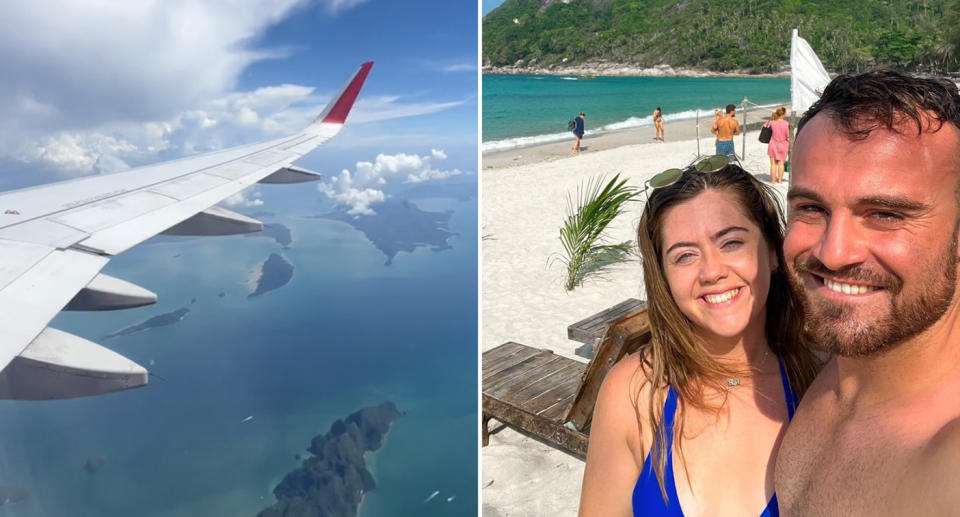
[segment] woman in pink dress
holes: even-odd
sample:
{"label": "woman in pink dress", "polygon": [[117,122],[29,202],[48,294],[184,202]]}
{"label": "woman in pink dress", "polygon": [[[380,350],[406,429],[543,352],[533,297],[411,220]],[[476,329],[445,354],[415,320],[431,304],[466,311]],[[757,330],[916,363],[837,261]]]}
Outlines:
{"label": "woman in pink dress", "polygon": [[785,161],[790,151],[789,135],[790,131],[788,122],[784,118],[786,111],[784,107],[780,107],[773,112],[772,119],[764,125],[772,129],[772,135],[768,145],[768,155],[770,158],[770,170],[771,182],[775,184],[783,181]]}

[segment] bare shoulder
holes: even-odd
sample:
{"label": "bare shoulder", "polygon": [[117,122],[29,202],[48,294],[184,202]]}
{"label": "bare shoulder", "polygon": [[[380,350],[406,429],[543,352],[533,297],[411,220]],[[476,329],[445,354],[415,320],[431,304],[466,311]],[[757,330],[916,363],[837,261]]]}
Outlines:
{"label": "bare shoulder", "polygon": [[631,490],[638,477],[643,460],[643,454],[640,436],[645,427],[638,419],[645,416],[643,388],[645,377],[642,361],[636,353],[624,358],[607,373],[598,394],[592,421],[581,496],[579,513],[580,517],[631,515]]}
{"label": "bare shoulder", "polygon": [[[954,483],[956,473],[960,468],[960,414],[948,422],[932,437],[924,454],[924,461],[930,468],[931,477]],[[960,504],[960,492],[953,495]]]}
{"label": "bare shoulder", "polygon": [[808,416],[815,416],[819,409],[821,404],[825,402],[827,398],[833,394],[837,387],[837,382],[838,378],[836,357],[818,357],[823,367],[809,386],[802,396],[795,418],[799,417],[802,419]]}
{"label": "bare shoulder", "polygon": [[609,417],[614,416],[623,431],[636,433],[638,424],[643,423],[637,421],[637,416],[645,417],[649,404],[649,385],[646,381],[647,377],[647,371],[641,356],[642,351],[624,357],[609,371],[605,377],[599,392],[594,417],[596,421],[598,415]]}
{"label": "bare shoulder", "polygon": [[908,483],[905,492],[911,494],[909,499],[913,501],[911,511],[916,514],[935,515],[952,515],[960,505],[960,491],[956,490],[956,474],[960,469],[960,416],[957,416],[943,426],[931,439],[914,464],[908,468]]}

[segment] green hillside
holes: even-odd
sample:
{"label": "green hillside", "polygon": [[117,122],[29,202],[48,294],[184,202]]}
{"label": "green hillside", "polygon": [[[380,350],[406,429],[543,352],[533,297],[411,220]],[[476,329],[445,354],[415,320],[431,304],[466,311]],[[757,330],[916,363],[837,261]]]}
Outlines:
{"label": "green hillside", "polygon": [[842,73],[885,64],[899,69],[940,73],[957,70],[960,53],[960,0],[775,0],[507,0],[482,20],[483,65],[496,66],[534,66],[573,65],[597,60],[646,67],[664,64],[676,67],[756,73],[776,72],[789,65],[790,34],[794,27],[811,44],[828,69]]}

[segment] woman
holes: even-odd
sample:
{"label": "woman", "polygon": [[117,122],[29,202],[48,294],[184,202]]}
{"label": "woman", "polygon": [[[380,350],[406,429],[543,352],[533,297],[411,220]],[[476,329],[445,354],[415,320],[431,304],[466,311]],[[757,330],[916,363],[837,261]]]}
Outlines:
{"label": "woman", "polygon": [[652,115],[653,120],[655,127],[655,140],[662,142],[665,142],[664,137],[663,118],[661,108],[657,107],[654,111]]}
{"label": "woman", "polygon": [[[715,120],[712,126],[716,126],[717,124],[723,116],[723,112],[721,109],[717,108],[716,110],[715,108]],[[715,138],[715,147],[718,142],[718,138]]]}
{"label": "woman", "polygon": [[773,112],[771,120],[763,125],[772,129],[772,135],[768,145],[768,149],[767,153],[770,158],[770,170],[771,182],[775,184],[782,182],[785,168],[785,161],[790,151],[789,137],[790,131],[788,122],[783,119],[786,111],[784,107],[780,107]]}
{"label": "woman", "polygon": [[655,188],[647,201],[638,231],[651,325],[651,346],[623,359],[608,374],[599,393],[592,424],[580,508],[580,517],[634,515],[778,515],[772,488],[776,451],[797,400],[815,376],[819,364],[801,339],[800,303],[790,290],[784,272],[782,210],[770,188],[723,157],[714,157],[696,166],[701,170],[720,169],[709,173],[693,169],[665,171],[650,181]]}

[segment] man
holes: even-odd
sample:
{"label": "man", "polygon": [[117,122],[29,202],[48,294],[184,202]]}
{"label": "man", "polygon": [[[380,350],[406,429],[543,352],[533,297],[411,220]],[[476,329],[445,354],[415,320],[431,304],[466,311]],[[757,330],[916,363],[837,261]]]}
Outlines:
{"label": "man", "polygon": [[575,119],[575,126],[573,130],[573,134],[575,135],[575,141],[572,150],[574,154],[578,154],[580,151],[580,143],[582,138],[584,134],[584,121],[585,113],[581,111]]}
{"label": "man", "polygon": [[960,298],[957,281],[960,210],[960,95],[955,85],[946,81],[913,78],[889,71],[877,71],[855,76],[838,76],[800,121],[794,148],[787,229],[784,251],[789,279],[803,301],[809,341],[833,356],[805,394],[778,452],[775,485],[782,515],[955,515],[960,505],[957,475],[960,470]]}
{"label": "man", "polygon": [[711,132],[717,136],[716,147],[716,155],[722,155],[735,156],[733,137],[740,134],[739,124],[735,117],[735,106],[732,104],[727,104],[725,111],[725,116],[716,121],[712,127]]}

